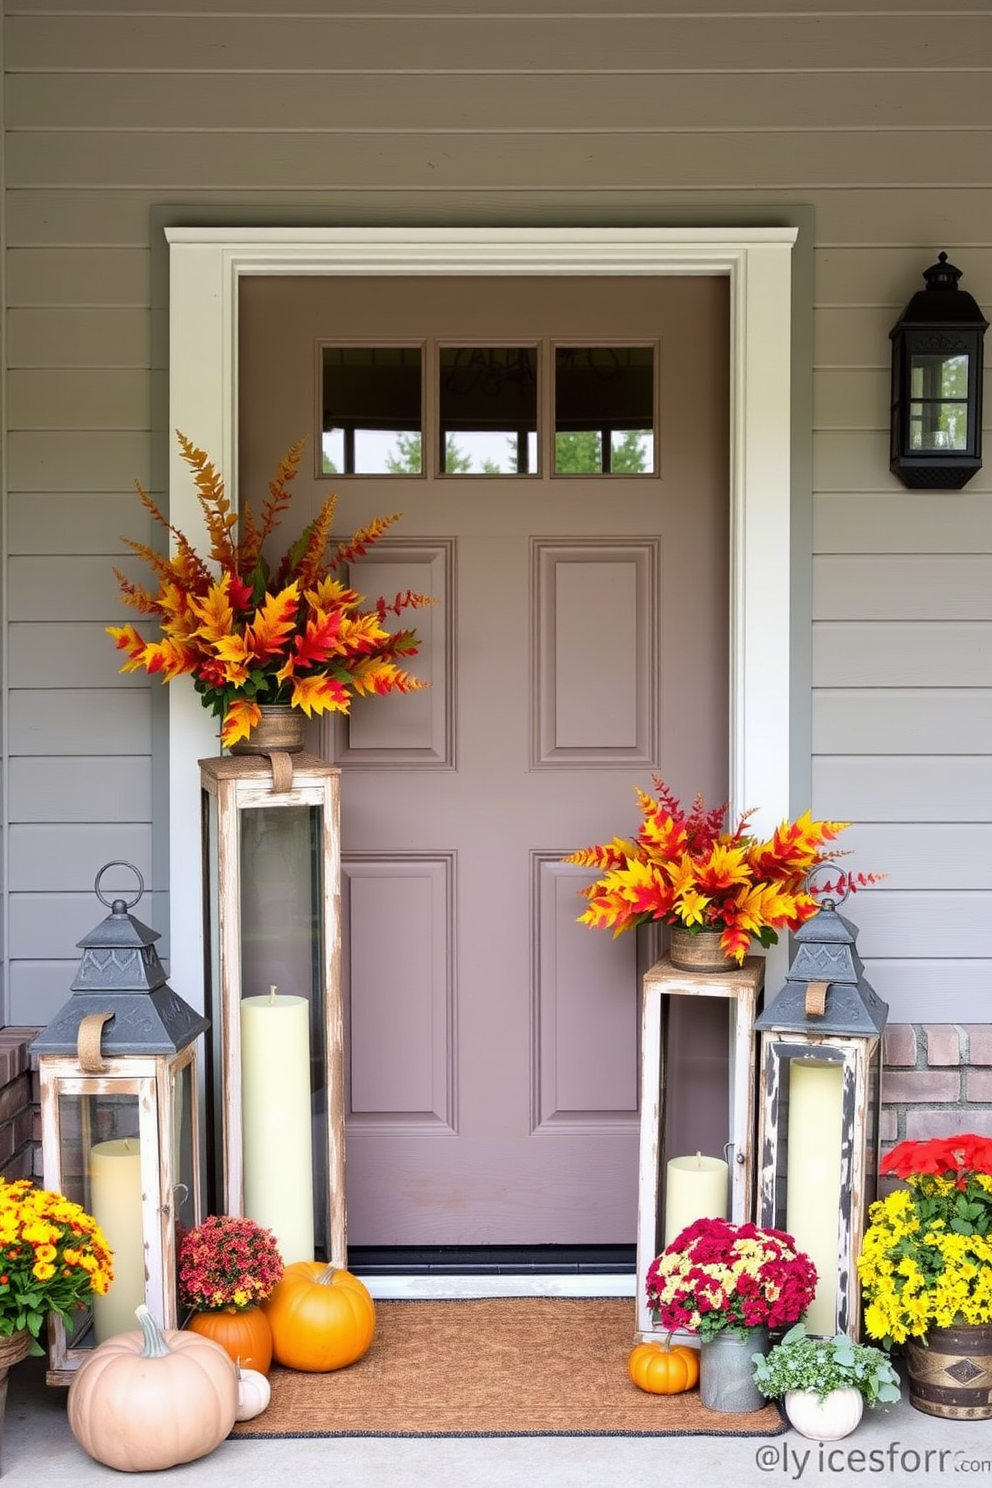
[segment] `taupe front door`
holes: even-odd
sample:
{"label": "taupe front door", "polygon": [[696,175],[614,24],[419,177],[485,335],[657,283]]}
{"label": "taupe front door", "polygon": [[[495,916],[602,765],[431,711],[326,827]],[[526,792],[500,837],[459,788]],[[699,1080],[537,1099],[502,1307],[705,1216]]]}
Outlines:
{"label": "taupe front door", "polygon": [[410,617],[426,639],[413,668],[432,681],[429,691],[362,703],[344,726],[324,731],[324,748],[341,762],[349,1055],[347,1197],[349,1242],[364,1245],[632,1243],[636,1220],[639,971],[634,937],[614,940],[575,924],[583,873],[559,861],[571,849],[635,830],[634,783],[649,791],[654,770],[684,796],[727,794],[727,522],[728,292],[724,278],[248,277],[241,282],[239,489],[259,503],[278,457],[304,431],[313,435],[312,479],[299,478],[293,526],[335,489],[341,537],[376,515],[400,511],[404,518],[352,573],[353,584],[372,598],[412,589],[434,593],[440,604]]}

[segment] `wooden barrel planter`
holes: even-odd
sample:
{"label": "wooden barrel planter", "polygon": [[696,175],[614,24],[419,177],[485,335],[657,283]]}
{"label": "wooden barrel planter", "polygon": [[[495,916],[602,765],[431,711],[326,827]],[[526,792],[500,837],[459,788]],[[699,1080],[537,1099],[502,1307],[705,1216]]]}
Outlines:
{"label": "wooden barrel planter", "polygon": [[948,1419],[983,1420],[992,1418],[992,1325],[981,1324],[965,1325],[929,1329],[925,1343],[912,1339],[907,1342],[907,1354],[910,1403],[921,1412]]}

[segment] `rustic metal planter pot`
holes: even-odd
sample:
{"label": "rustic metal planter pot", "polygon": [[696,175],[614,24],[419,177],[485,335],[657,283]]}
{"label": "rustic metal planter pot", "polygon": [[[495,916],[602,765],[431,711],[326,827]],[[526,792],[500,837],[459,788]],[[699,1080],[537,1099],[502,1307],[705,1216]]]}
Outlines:
{"label": "rustic metal planter pot", "polygon": [[974,1420],[992,1419],[992,1324],[962,1324],[957,1326],[929,1329],[925,1342],[909,1339],[907,1349],[910,1404],[921,1412],[947,1419]]}
{"label": "rustic metal planter pot", "polygon": [[743,1336],[731,1329],[725,1329],[711,1339],[700,1341],[700,1403],[709,1409],[726,1413],[740,1413],[761,1410],[766,1403],[753,1378],[753,1354],[768,1352],[769,1338],[767,1327],[749,1329]]}

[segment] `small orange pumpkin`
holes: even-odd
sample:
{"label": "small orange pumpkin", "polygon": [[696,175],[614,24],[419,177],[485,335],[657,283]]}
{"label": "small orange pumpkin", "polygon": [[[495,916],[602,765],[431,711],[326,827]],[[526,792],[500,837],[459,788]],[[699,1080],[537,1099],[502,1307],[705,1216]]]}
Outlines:
{"label": "small orange pumpkin", "polygon": [[686,1345],[671,1346],[671,1334],[663,1342],[649,1341],[636,1345],[629,1358],[628,1369],[631,1380],[645,1392],[660,1394],[676,1394],[692,1389],[699,1380],[699,1356],[697,1351]]}
{"label": "small orange pumpkin", "polygon": [[239,1361],[259,1373],[268,1374],[272,1360],[272,1335],[268,1320],[259,1306],[243,1309],[231,1308],[193,1312],[185,1326],[186,1329],[212,1339],[224,1349],[235,1363]]}
{"label": "small orange pumpkin", "polygon": [[371,1345],[375,1326],[375,1310],[372,1297],[361,1280],[347,1271],[316,1261],[299,1261],[286,1266],[283,1276],[262,1306],[270,1325],[273,1339],[273,1356],[280,1365],[304,1372],[327,1372],[346,1366],[360,1359]]}

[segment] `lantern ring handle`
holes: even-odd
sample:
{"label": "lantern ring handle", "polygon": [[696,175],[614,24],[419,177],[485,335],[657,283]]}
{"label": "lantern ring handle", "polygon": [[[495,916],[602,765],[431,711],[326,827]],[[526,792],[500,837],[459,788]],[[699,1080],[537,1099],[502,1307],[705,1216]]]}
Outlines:
{"label": "lantern ring handle", "polygon": [[133,864],[125,860],[111,860],[99,870],[94,881],[94,891],[98,900],[113,911],[114,903],[120,901],[120,895],[114,900],[108,900],[102,892],[100,886],[103,875],[111,868],[115,866],[121,866],[131,869],[138,881],[138,891],[134,898],[122,901],[127,910],[139,902],[145,891],[144,879],[139,869]]}
{"label": "lantern ring handle", "polygon": [[815,876],[824,870],[829,869],[836,873],[839,877],[844,879],[845,885],[844,892],[839,901],[833,897],[824,900],[824,905],[834,908],[844,904],[850,895],[851,891],[849,877],[839,865],[833,862],[822,862],[810,869],[806,877],[806,893],[813,893],[813,881]]}

